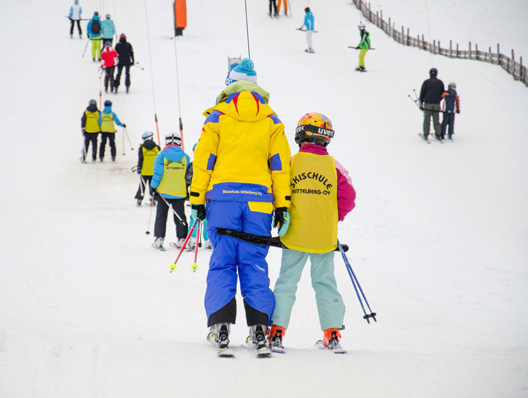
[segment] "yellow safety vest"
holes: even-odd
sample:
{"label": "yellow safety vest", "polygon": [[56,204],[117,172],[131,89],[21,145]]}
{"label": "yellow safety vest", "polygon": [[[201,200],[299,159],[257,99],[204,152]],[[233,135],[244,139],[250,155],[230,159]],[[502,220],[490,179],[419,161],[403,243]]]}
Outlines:
{"label": "yellow safety vest", "polygon": [[101,117],[102,121],[101,126],[101,131],[103,132],[110,133],[114,133],[116,132],[114,123],[113,118],[113,114],[111,113],[101,113]]}
{"label": "yellow safety vest", "polygon": [[164,157],[164,172],[160,182],[157,188],[157,192],[174,196],[185,197],[187,196],[187,188],[185,179],[185,175],[187,171],[187,159],[185,156],[178,162],[173,162]]}
{"label": "yellow safety vest", "polygon": [[152,148],[154,149],[148,149],[144,147],[142,147],[143,159],[141,174],[145,176],[151,176],[153,175],[153,171],[155,159],[158,153],[159,153],[159,148],[157,147]]}
{"label": "yellow safety vest", "polygon": [[291,205],[289,209],[290,217],[290,223],[287,233],[280,239],[289,249],[313,253],[325,253],[333,251],[337,246],[337,229],[338,217],[337,194],[337,173],[335,167],[334,159],[328,155],[318,155],[304,152],[300,152],[292,158],[290,173],[290,179],[292,192],[291,199]]}
{"label": "yellow safety vest", "polygon": [[87,110],[86,112],[85,110],[86,119],[85,128],[85,132],[90,133],[98,133],[100,132],[100,128],[98,120],[99,120],[99,111],[96,111],[92,112]]}

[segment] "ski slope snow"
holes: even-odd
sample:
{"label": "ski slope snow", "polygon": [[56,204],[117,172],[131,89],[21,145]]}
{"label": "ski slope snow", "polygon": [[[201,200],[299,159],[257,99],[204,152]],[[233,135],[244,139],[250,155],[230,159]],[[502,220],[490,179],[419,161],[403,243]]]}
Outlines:
{"label": "ski slope snow", "polygon": [[[171,0],[80,0],[86,19],[96,11],[112,14],[118,33],[125,32],[135,51],[139,68],[132,68],[131,94],[101,95],[113,101],[116,115],[126,124],[131,144],[119,128],[117,163],[80,164],[80,118],[90,99],[98,100],[102,82],[88,52],[82,57],[86,39],[69,39],[68,2],[2,0],[0,7],[0,30],[2,38],[0,116],[3,140],[0,150],[2,170],[0,269],[0,397],[176,397],[303,396],[522,398],[528,395],[527,292],[528,225],[527,88],[495,65],[447,58],[401,46],[367,22],[374,48],[366,57],[367,73],[355,73],[358,53],[346,47],[357,44],[361,13],[347,0],[290,0],[292,18],[269,19],[266,2],[247,1],[250,52],[262,87],[271,92],[271,105],[285,125],[292,152],[297,152],[293,139],[296,122],[305,112],[322,112],[332,119],[336,134],[328,150],[348,169],[357,192],[357,207],[340,226],[340,241],[350,244],[349,259],[378,318],[377,324],[367,325],[340,256],[335,257],[337,281],[347,307],[342,344],[349,354],[338,356],[312,348],[321,333],[308,271],[303,274],[285,342],[287,353],[260,361],[242,345],[247,334],[242,303],[231,337],[235,360],[218,359],[205,338],[207,332],[203,300],[209,252],[199,251],[197,272],[191,272],[192,254],[184,253],[175,272],[168,273],[177,251],[155,252],[151,247],[154,215],[149,207],[135,207],[137,149],[143,131],[156,131],[155,114],[161,136],[178,129],[178,117],[182,117],[186,152],[199,138],[204,112],[224,86],[228,56],[248,56],[244,1],[188,1],[188,25],[183,37],[172,38]],[[397,3],[381,1],[371,4],[418,34],[430,25],[432,38],[470,40],[492,47],[498,41],[522,52],[526,48],[525,1],[513,1],[518,13],[493,0],[431,3],[428,20],[420,0]],[[433,65],[444,82],[456,81],[462,102],[454,143],[425,145],[419,137],[423,117],[407,96],[418,90]],[[314,54],[305,54],[305,34],[294,30],[301,25],[306,4],[315,15]],[[280,269],[280,250],[271,248],[268,256],[272,286]],[[169,220],[167,239],[175,239],[173,223]]]}

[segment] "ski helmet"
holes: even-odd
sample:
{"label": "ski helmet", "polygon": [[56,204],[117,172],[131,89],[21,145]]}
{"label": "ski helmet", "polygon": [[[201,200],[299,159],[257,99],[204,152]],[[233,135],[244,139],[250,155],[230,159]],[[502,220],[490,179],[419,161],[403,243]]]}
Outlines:
{"label": "ski helmet", "polygon": [[142,135],[142,139],[143,141],[152,140],[153,138],[153,132],[147,131],[149,132],[144,132]]}
{"label": "ski helmet", "polygon": [[307,6],[304,10],[305,12],[309,12],[310,10],[309,6],[308,8]]}
{"label": "ski helmet", "polygon": [[120,40],[122,38],[126,39],[127,38],[125,34],[123,32],[120,36]]}
{"label": "ski helmet", "polygon": [[364,24],[360,24],[359,26],[358,24],[358,29],[361,30],[365,30],[365,25]]}
{"label": "ski helmet", "polygon": [[110,14],[106,14],[105,18],[108,19],[112,18],[111,17],[111,15]]}
{"label": "ski helmet", "polygon": [[332,127],[332,122],[324,115],[320,113],[312,112],[304,115],[298,122],[295,135],[295,141],[299,146],[304,142],[309,142],[326,147],[331,141],[334,135],[334,131]]}
{"label": "ski helmet", "polygon": [[92,99],[90,100],[89,101],[89,106],[97,106],[97,104],[96,100]]}
{"label": "ski helmet", "polygon": [[99,16],[99,14],[96,10],[94,13],[94,16]]}
{"label": "ski helmet", "polygon": [[438,73],[438,70],[435,68],[431,68],[429,72],[430,76],[432,77],[436,77]]}
{"label": "ski helmet", "polygon": [[110,41],[106,41],[108,42],[105,42],[104,46],[107,47],[111,47],[112,46]]}
{"label": "ski helmet", "polygon": [[112,102],[110,100],[106,100],[104,103],[105,106],[112,106]]}
{"label": "ski helmet", "polygon": [[456,83],[454,82],[450,82],[448,85],[448,89],[456,89]]}
{"label": "ski helmet", "polygon": [[175,132],[173,133],[167,134],[165,137],[165,144],[166,146],[171,145],[176,145],[181,146],[181,138],[179,133]]}

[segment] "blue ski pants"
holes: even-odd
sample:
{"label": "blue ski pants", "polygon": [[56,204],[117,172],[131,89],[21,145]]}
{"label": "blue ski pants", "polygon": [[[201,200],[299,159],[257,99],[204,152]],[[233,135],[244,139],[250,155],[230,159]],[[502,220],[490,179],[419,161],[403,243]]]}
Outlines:
{"label": "blue ski pants", "polygon": [[240,282],[241,294],[247,304],[271,318],[275,305],[274,295],[269,286],[268,267],[266,260],[269,247],[257,245],[239,240],[233,237],[217,234],[216,228],[220,227],[232,229],[258,235],[271,236],[271,227],[273,207],[272,203],[254,202],[213,201],[208,202],[206,209],[207,217],[207,231],[213,247],[207,278],[207,287],[204,301],[207,318],[225,306],[236,296],[238,278]]}

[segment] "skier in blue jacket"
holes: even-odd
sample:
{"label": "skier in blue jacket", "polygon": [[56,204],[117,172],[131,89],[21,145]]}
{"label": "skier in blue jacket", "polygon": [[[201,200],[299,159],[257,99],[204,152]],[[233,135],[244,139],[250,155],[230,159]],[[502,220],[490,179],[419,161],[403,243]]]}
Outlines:
{"label": "skier in blue jacket", "polygon": [[115,125],[116,124],[122,127],[126,127],[126,124],[122,123],[118,118],[116,114],[111,110],[112,102],[107,99],[104,104],[104,109],[99,115],[99,124],[101,128],[101,140],[99,152],[100,161],[103,162],[105,151],[106,141],[109,140],[109,144],[111,151],[112,161],[116,161],[116,155],[115,132],[116,132]]}
{"label": "skier in blue jacket", "polygon": [[111,46],[113,42],[113,37],[116,33],[114,22],[111,20],[111,16],[110,14],[106,14],[105,19],[102,23],[102,43],[103,49],[106,44],[106,43],[110,42]]}
{"label": "skier in blue jacket", "polygon": [[101,39],[102,37],[101,32],[102,30],[98,12],[95,12],[93,18],[88,22],[87,27],[87,37],[91,40],[92,46],[92,57],[93,61],[100,61],[101,55]]}
{"label": "skier in blue jacket", "polygon": [[309,7],[305,7],[305,12],[306,12],[303,24],[299,29],[300,30],[304,30],[301,28],[305,27],[306,29],[306,33],[307,49],[304,51],[310,53],[314,53],[311,36],[314,30],[314,17]]}
{"label": "skier in blue jacket", "polygon": [[154,232],[155,240],[152,246],[157,249],[164,250],[163,245],[166,233],[166,226],[169,209],[168,202],[175,213],[174,220],[176,227],[176,234],[177,238],[176,247],[181,248],[187,236],[188,230],[188,225],[186,221],[184,205],[187,195],[187,186],[186,177],[189,172],[190,158],[181,148],[181,138],[178,133],[173,133],[165,136],[165,148],[157,155],[154,163],[153,176],[151,182],[151,188],[155,189],[157,193],[166,199],[158,199]]}

